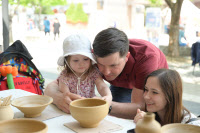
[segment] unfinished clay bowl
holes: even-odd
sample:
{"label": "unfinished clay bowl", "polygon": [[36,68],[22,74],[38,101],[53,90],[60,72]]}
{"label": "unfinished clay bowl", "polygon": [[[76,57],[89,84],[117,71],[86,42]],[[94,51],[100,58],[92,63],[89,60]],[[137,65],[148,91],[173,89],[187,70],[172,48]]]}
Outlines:
{"label": "unfinished clay bowl", "polygon": [[27,119],[11,119],[13,120],[9,120],[1,121],[0,124],[0,133],[47,133],[48,128],[46,124],[42,122],[37,120]]}
{"label": "unfinished clay bowl", "polygon": [[72,117],[78,121],[80,123],[81,127],[89,128],[93,128],[98,126],[101,120],[102,120],[107,116],[109,108],[109,104],[105,101],[100,99],[89,98],[85,98],[87,99],[81,99],[73,101],[70,104],[70,110]]}
{"label": "unfinished clay bowl", "polygon": [[188,124],[174,123],[173,124],[169,124],[165,125],[161,128],[161,132],[164,133],[200,133],[200,127],[198,126],[190,125]]}
{"label": "unfinished clay bowl", "polygon": [[30,96],[26,96],[14,99],[11,104],[17,108],[22,112],[24,113],[24,117],[31,118],[40,116],[42,112],[47,106],[53,102],[53,98],[49,97],[50,96],[38,95],[32,95]]}

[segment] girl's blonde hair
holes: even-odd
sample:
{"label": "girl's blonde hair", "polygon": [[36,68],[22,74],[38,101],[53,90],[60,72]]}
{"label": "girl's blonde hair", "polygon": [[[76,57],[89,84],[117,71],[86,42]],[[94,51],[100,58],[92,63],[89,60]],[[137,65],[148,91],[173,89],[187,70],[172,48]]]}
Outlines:
{"label": "girl's blonde hair", "polygon": [[[66,73],[66,75],[73,74],[72,70],[69,67],[68,65],[70,65],[70,59],[71,59],[71,56],[69,55],[69,56],[65,57],[65,61],[64,61],[64,68],[63,69],[65,69],[67,73]],[[92,65],[92,60],[90,59],[90,66],[87,72],[84,74],[87,75],[94,69],[94,65]],[[66,61],[68,62],[66,63]],[[68,63],[68,64],[67,64]]]}

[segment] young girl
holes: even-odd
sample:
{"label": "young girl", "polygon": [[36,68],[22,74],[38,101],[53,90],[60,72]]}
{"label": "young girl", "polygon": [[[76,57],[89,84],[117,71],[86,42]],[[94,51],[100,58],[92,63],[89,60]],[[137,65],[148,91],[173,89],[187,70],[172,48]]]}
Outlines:
{"label": "young girl", "polygon": [[[145,81],[144,94],[143,96],[145,101],[146,107],[146,111],[150,112],[154,112],[156,115],[156,120],[162,125],[173,123],[176,123],[191,124],[200,126],[200,122],[195,115],[191,113],[183,106],[182,101],[182,83],[181,78],[178,72],[174,70],[166,69],[160,69],[155,71],[148,75]],[[146,113],[142,111],[141,112],[139,108],[136,115],[134,119],[135,124],[138,120],[143,118],[145,114]]]}
{"label": "young girl", "polygon": [[64,93],[64,94],[68,92],[80,95],[81,96],[86,98],[90,98],[95,97],[95,84],[96,86],[98,91],[102,98],[103,99],[109,102],[109,104],[110,104],[112,100],[112,96],[109,88],[103,80],[100,73],[97,68],[93,65],[96,63],[92,53],[91,45],[89,39],[84,36],[85,35],[79,34],[69,35],[64,41],[63,44],[63,56],[61,56],[58,60],[58,65],[63,66],[64,66],[64,70],[60,73],[60,75],[57,80],[58,80],[59,90]]}

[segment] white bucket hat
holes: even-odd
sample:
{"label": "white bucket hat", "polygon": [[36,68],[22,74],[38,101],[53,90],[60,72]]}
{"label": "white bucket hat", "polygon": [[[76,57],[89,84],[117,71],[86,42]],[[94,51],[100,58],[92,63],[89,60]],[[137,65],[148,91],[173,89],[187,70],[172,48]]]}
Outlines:
{"label": "white bucket hat", "polygon": [[91,59],[92,60],[92,64],[95,64],[96,62],[93,54],[92,53],[91,44],[88,38],[85,36],[81,34],[74,34],[72,35],[71,35],[66,38],[65,39],[63,43],[63,56],[60,56],[58,60],[57,64],[61,66],[64,66],[64,61],[66,56],[67,57],[69,55],[76,55],[78,54],[83,55]]}

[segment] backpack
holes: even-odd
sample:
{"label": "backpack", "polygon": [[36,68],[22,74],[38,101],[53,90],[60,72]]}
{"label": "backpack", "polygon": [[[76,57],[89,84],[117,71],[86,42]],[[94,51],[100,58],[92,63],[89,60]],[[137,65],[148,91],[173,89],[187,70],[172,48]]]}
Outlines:
{"label": "backpack", "polygon": [[[42,95],[43,93],[44,83],[45,81],[41,73],[40,72],[31,60],[33,59],[33,58],[28,51],[24,44],[19,40],[17,40],[2,53],[0,55],[0,67],[3,66],[11,65],[17,67],[18,71],[18,75],[15,77],[13,77],[14,84],[16,89],[20,89],[31,92],[37,94]],[[3,90],[7,90],[8,88],[6,77],[2,76],[0,72],[0,91]]]}

